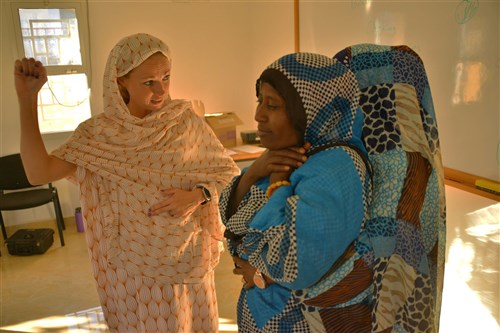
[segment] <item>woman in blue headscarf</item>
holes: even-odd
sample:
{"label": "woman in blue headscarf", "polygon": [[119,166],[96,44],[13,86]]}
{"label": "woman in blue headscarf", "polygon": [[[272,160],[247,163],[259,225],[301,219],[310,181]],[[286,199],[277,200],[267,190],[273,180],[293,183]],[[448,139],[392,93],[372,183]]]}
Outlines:
{"label": "woman in blue headscarf", "polygon": [[369,332],[371,328],[371,312],[372,274],[361,255],[363,248],[357,242],[369,202],[371,187],[369,166],[365,161],[365,151],[361,139],[363,116],[358,106],[359,90],[356,78],[352,71],[338,61],[322,55],[307,53],[294,53],[282,57],[265,69],[257,81],[258,103],[255,116],[262,145],[267,148],[266,152],[234,179],[222,194],[220,206],[229,249],[235,264],[234,273],[241,276],[244,283],[238,304],[238,324],[240,332]]}

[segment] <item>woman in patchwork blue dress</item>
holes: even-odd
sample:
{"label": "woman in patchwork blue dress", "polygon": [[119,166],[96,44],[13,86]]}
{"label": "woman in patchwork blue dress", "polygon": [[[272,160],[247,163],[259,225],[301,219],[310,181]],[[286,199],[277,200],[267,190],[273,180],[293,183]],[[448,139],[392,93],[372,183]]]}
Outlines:
{"label": "woman in patchwork blue dress", "polygon": [[363,117],[358,105],[359,93],[358,83],[353,72],[337,60],[322,55],[307,53],[295,53],[280,58],[265,70],[257,81],[258,103],[255,116],[262,145],[267,148],[266,152],[234,179],[221,195],[220,207],[230,251],[235,264],[234,273],[241,276],[244,283],[238,304],[238,324],[240,332],[366,332],[371,331],[372,293],[372,272],[362,257],[363,248],[357,242],[369,203],[371,188],[369,165],[365,160],[366,151],[361,140]]}

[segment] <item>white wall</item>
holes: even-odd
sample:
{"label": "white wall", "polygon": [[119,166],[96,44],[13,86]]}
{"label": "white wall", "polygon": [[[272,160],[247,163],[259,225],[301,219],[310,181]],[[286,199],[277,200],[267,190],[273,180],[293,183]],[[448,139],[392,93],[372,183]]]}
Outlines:
{"label": "white wall", "polygon": [[[208,112],[236,112],[245,124],[237,127],[238,131],[255,128],[253,117],[255,105],[255,81],[264,67],[282,55],[294,51],[293,1],[283,2],[235,1],[231,2],[145,1],[130,2],[109,0],[105,1],[89,1],[88,10],[90,33],[90,52],[92,72],[91,89],[91,104],[93,114],[102,111],[102,75],[109,51],[120,38],[138,32],[150,33],[164,40],[171,47],[173,58],[171,93],[173,98],[202,99]],[[18,56],[15,41],[9,1],[1,0],[0,4],[1,18],[1,38],[0,141],[0,156],[19,151],[19,127],[18,106],[12,79],[13,63]],[[4,218],[7,225],[11,225],[53,218],[51,206],[20,212],[4,212]],[[60,194],[64,216],[72,216],[78,204],[77,187],[65,180],[55,182]],[[56,134],[43,137],[49,151],[64,142],[69,134]],[[32,0],[39,3],[43,6],[44,0]]]}
{"label": "white wall", "polygon": [[[339,1],[304,1],[300,1],[301,27],[301,50],[324,53],[332,56],[346,46],[359,43],[370,43],[394,45],[406,44],[414,49],[422,58],[427,72],[437,117],[443,161],[445,166],[487,178],[500,181],[499,145],[500,133],[500,107],[499,96],[500,88],[499,15],[500,0],[475,1],[459,0],[454,1],[398,0],[379,1],[363,0]],[[476,95],[477,99],[465,101],[464,95],[456,96],[455,91],[457,86],[469,88],[469,96]],[[465,73],[459,74],[460,64],[480,69],[476,75],[467,77]],[[479,5],[475,10],[471,10],[473,4]],[[458,19],[468,17],[468,21]]]}

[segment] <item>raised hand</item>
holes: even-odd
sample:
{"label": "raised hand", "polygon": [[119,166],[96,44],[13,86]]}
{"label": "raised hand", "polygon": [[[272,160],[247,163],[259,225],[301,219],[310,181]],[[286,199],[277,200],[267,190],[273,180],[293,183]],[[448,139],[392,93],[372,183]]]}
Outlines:
{"label": "raised hand", "polygon": [[66,177],[76,171],[76,165],[58,158],[49,155],[46,149],[39,130],[37,108],[37,97],[38,93],[42,87],[47,81],[47,73],[46,69],[41,62],[34,59],[23,58],[16,60],[14,67],[14,72],[15,86],[18,97],[20,113],[21,127],[21,145],[20,149],[24,167],[30,183],[35,185],[48,183]]}
{"label": "raised hand", "polygon": [[47,82],[47,73],[46,69],[41,62],[36,60],[32,58],[22,58],[15,61],[14,72],[15,86],[18,97],[31,97],[38,94],[43,85]]}

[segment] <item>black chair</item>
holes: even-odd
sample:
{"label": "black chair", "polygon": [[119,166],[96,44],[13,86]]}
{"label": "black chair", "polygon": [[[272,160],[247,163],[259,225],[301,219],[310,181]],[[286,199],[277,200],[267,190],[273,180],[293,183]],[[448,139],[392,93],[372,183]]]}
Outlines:
{"label": "black chair", "polygon": [[30,184],[25,173],[20,154],[19,153],[0,157],[0,224],[4,240],[8,239],[2,215],[2,211],[21,210],[41,206],[52,202],[54,206],[57,227],[59,234],[61,246],[65,246],[63,232],[65,226],[59,199],[57,189],[51,183],[41,186],[34,186]]}

